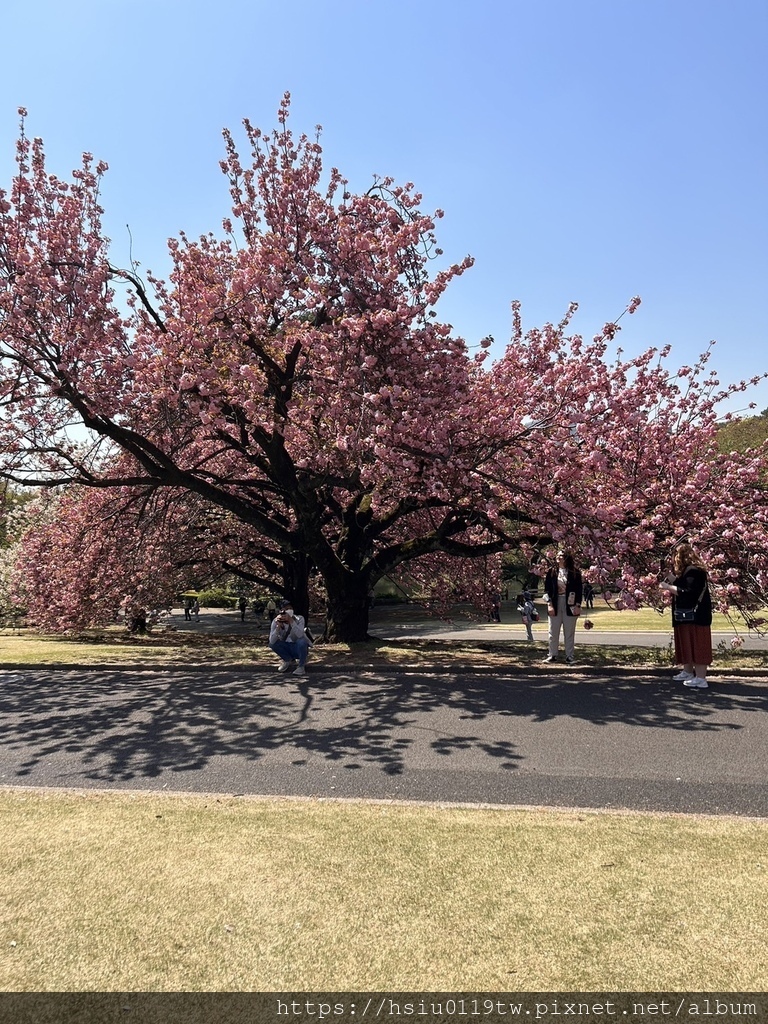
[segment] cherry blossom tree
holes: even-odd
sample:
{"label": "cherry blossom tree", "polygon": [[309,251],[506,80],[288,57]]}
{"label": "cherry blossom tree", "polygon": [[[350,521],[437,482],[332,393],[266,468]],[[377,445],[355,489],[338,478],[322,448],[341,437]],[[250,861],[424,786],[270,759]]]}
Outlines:
{"label": "cherry blossom tree", "polygon": [[[514,340],[501,360],[481,381],[488,409],[486,437],[496,444],[495,470],[488,475],[518,543],[533,553],[552,541],[570,546],[579,556],[594,583],[619,587],[619,608],[662,603],[657,583],[670,568],[672,547],[686,537],[696,544],[707,562],[719,605],[747,610],[765,603],[768,569],[764,540],[768,523],[768,444],[742,453],[720,451],[718,409],[723,401],[761,378],[722,389],[715,373],[708,370],[711,347],[694,367],[668,368],[670,349],[650,349],[635,359],[609,361],[608,348],[620,326],[612,321],[590,342],[566,334],[575,305],[557,328],[550,325],[522,334],[518,305],[514,306]],[[633,313],[640,301],[634,298],[627,311]]]}
{"label": "cherry blossom tree", "polygon": [[112,623],[131,609],[149,609],[169,604],[183,588],[184,576],[175,571],[167,555],[171,549],[167,518],[155,517],[147,506],[139,517],[127,489],[92,490],[72,488],[63,494],[43,493],[36,503],[34,522],[23,538],[16,557],[12,582],[15,602],[26,610],[29,621],[37,627],[54,632]]}
{"label": "cherry blossom tree", "polygon": [[[329,633],[352,639],[365,637],[367,593],[377,575],[427,551],[463,546],[455,539],[485,514],[445,499],[451,489],[445,454],[453,433],[467,431],[457,414],[446,414],[449,399],[468,405],[475,366],[463,343],[433,317],[433,307],[451,279],[469,266],[469,260],[429,276],[434,220],[418,211],[420,197],[413,188],[378,179],[365,195],[352,195],[336,169],[323,190],[320,145],[287,129],[288,99],[280,110],[281,127],[268,140],[246,123],[252,163],[245,169],[228,133],[224,169],[235,206],[223,238],[177,239],[168,243],[173,267],[169,284],[112,266],[102,229],[98,186],[106,168],[87,155],[69,183],[47,172],[41,142],[20,135],[17,176],[0,201],[0,294],[4,478],[35,486],[179,488],[225,511],[275,546],[305,578],[294,580],[300,607],[306,600],[308,573],[320,572],[328,593]],[[114,291],[121,282],[129,284],[129,315],[122,314]],[[407,454],[424,450],[424,437],[437,457]],[[493,530],[484,544],[501,545]]]}
{"label": "cherry blossom tree", "polygon": [[17,606],[24,609],[31,624],[50,631],[65,631],[112,623],[127,606],[146,610],[170,607],[186,588],[214,586],[237,577],[268,592],[290,594],[296,577],[289,560],[227,512],[183,490],[162,487],[151,491],[136,487],[90,488],[72,486],[61,493],[43,493],[29,511],[27,527],[14,551],[10,589]]}
{"label": "cherry blossom tree", "polygon": [[35,496],[31,490],[17,489],[5,485],[0,488],[0,622],[17,621],[23,616],[14,595],[14,583],[15,571],[23,536],[28,529],[34,512]]}
{"label": "cherry blossom tree", "polygon": [[[366,638],[369,591],[378,579],[407,569],[411,576],[444,580],[448,558],[460,591],[477,596],[495,585],[499,555],[514,544],[534,557],[549,542],[569,543],[590,566],[595,580],[621,584],[625,604],[655,599],[661,558],[675,538],[693,534],[710,547],[725,601],[758,602],[765,587],[764,452],[720,455],[714,442],[719,387],[704,366],[670,371],[666,351],[610,362],[607,351],[620,325],[611,322],[591,343],[568,333],[575,306],[560,323],[524,333],[514,306],[512,342],[497,364],[486,366],[487,338],[476,356],[436,315],[435,305],[452,280],[470,267],[470,258],[433,273],[436,218],[423,213],[415,187],[385,178],[356,195],[336,168],[324,175],[318,136],[293,138],[286,95],[269,137],[245,121],[246,161],[227,131],[222,165],[233,204],[221,234],[169,240],[169,281],[114,266],[102,228],[99,187],[107,166],[88,155],[67,182],[47,171],[42,143],[20,134],[16,174],[0,205],[0,475],[18,486],[71,488],[54,523],[46,521],[28,542],[25,578],[56,562],[57,587],[79,623],[112,605],[104,574],[134,594],[145,579],[176,589],[179,551],[199,566],[206,553],[180,521],[198,516],[213,524],[209,564],[237,566],[241,574],[270,572],[304,611],[313,574],[321,578],[328,601],[327,634],[338,640]],[[122,556],[112,547],[120,531],[94,531],[115,503],[130,509]],[[80,543],[57,544],[56,529]],[[749,487],[750,513],[744,507],[742,488]]]}

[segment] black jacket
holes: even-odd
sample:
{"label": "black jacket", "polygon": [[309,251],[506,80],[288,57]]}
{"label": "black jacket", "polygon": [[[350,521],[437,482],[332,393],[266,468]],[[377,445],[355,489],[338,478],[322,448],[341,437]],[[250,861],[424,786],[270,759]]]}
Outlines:
{"label": "black jacket", "polygon": [[702,567],[691,565],[674,581],[677,591],[672,600],[673,622],[675,608],[684,609],[691,609],[696,608],[694,619],[694,625],[710,626],[712,622],[712,604],[708,586],[707,574]]}
{"label": "black jacket", "polygon": [[[567,614],[572,616],[571,605],[566,601],[572,592],[575,596],[573,604],[580,606],[583,599],[582,575],[579,570],[568,571],[565,597]],[[549,570],[545,578],[544,592],[548,602],[556,609],[558,598],[558,568]]]}

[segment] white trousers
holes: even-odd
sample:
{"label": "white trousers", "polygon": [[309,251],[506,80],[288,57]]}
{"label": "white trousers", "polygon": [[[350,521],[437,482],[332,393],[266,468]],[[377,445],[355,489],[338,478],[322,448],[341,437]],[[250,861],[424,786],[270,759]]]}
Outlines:
{"label": "white trousers", "polygon": [[548,652],[551,657],[555,657],[558,652],[560,633],[562,627],[566,658],[574,658],[577,617],[568,615],[566,609],[567,595],[559,595],[556,614],[549,617],[549,645]]}

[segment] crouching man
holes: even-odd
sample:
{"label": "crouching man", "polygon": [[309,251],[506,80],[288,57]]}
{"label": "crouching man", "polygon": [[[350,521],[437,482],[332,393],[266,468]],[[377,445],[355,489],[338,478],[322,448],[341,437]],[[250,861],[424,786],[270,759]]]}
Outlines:
{"label": "crouching man", "polygon": [[294,614],[291,602],[283,602],[279,612],[272,621],[269,639],[269,646],[281,659],[281,664],[277,670],[281,672],[287,672],[296,664],[293,675],[305,676],[305,665],[311,644],[305,633],[305,622],[302,616]]}

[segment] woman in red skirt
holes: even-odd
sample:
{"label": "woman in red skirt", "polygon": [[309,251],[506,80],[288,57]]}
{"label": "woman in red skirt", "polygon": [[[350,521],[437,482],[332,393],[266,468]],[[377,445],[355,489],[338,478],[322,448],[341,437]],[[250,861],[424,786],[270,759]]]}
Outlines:
{"label": "woman in red skirt", "polygon": [[672,609],[676,662],[682,666],[682,671],[674,677],[688,687],[700,689],[709,688],[706,679],[707,669],[712,661],[712,643],[711,636],[712,606],[707,574],[700,559],[689,544],[680,544],[675,551],[673,563],[675,578],[672,583],[663,583],[659,586],[673,595]]}

